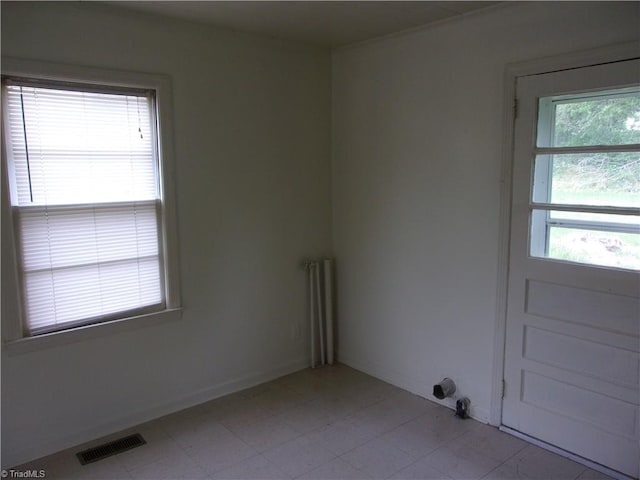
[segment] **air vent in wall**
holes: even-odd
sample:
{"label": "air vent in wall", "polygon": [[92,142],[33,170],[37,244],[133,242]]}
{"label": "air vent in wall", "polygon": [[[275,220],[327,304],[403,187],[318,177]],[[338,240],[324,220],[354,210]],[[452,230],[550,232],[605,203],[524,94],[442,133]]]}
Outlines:
{"label": "air vent in wall", "polygon": [[77,457],[82,465],[95,462],[103,459],[146,444],[146,442],[140,434],[135,434],[101,445],[77,453]]}

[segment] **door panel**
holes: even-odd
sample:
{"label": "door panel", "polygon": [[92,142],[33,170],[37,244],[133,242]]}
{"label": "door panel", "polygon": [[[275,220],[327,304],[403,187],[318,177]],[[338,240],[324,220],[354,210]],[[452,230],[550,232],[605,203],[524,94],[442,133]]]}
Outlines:
{"label": "door panel", "polygon": [[[519,112],[515,125],[511,233],[508,292],[505,368],[505,392],[502,424],[633,477],[639,477],[640,442],[640,275],[636,270],[594,266],[544,258],[544,238],[533,246],[530,238],[535,207],[533,181],[540,182],[540,169],[534,172],[534,162],[541,157],[535,141],[540,138],[538,112],[540,98],[571,94],[582,95],[640,84],[640,61],[629,61],[518,78],[517,93]],[[637,216],[628,208],[625,219],[635,222]],[[532,257],[531,247],[539,253]]]}
{"label": "door panel", "polygon": [[[605,331],[618,332],[632,337],[637,334],[638,324],[638,302],[636,298],[623,295],[586,289],[575,286],[568,286],[537,280],[528,280],[526,291],[526,314],[595,327]],[[601,316],[606,316],[605,322]]]}

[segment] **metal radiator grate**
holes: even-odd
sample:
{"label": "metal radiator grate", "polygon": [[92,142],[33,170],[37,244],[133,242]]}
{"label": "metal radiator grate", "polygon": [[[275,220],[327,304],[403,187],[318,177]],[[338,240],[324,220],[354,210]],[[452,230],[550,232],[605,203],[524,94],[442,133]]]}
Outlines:
{"label": "metal radiator grate", "polygon": [[76,454],[79,460],[82,465],[95,462],[103,459],[146,444],[146,442],[140,434],[134,434],[123,438],[95,447],[83,451]]}

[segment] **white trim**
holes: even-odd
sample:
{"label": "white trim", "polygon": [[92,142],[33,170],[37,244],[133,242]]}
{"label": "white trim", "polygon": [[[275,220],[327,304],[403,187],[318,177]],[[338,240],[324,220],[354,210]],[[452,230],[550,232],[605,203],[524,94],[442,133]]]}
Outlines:
{"label": "white trim", "polygon": [[68,435],[62,438],[47,442],[43,445],[39,445],[35,442],[27,448],[17,451],[3,451],[2,465],[3,469],[22,464],[47,455],[113,434],[149,421],[210,401],[220,397],[246,389],[304,369],[308,367],[308,359],[304,358],[293,362],[286,363],[265,371],[253,372],[232,380],[209,387],[171,401],[158,403],[144,407],[89,428]]}
{"label": "white trim", "polygon": [[169,78],[164,75],[116,70],[94,67],[55,63],[44,61],[38,61],[2,56],[2,75],[33,78],[33,79],[50,80],[62,82],[71,82],[83,84],[94,84],[103,86],[107,84],[111,86],[127,88],[152,89],[157,90],[170,86]]}
{"label": "white trim", "polygon": [[501,425],[502,415],[502,402],[504,383],[504,363],[506,332],[506,315],[508,280],[508,267],[510,244],[511,207],[512,185],[512,168],[514,123],[517,105],[515,100],[516,84],[516,77],[512,73],[508,65],[504,75],[503,119],[504,139],[502,147],[502,154],[500,184],[500,204],[496,302],[496,316],[494,332],[493,369],[491,388],[489,424],[496,426]]}
{"label": "white trim", "polygon": [[588,153],[613,153],[636,152],[640,151],[640,144],[624,144],[620,145],[604,145],[584,146],[562,147],[538,147],[533,149],[533,153],[536,155],[563,154]]}
{"label": "white trim", "polygon": [[637,43],[631,42],[594,49],[510,64],[506,65],[504,74],[503,121],[503,142],[501,165],[501,183],[499,229],[496,311],[494,342],[493,373],[489,424],[496,426],[502,425],[502,381],[504,376],[506,331],[507,287],[509,263],[509,250],[511,215],[512,178],[514,118],[514,109],[517,77],[519,77],[619,61],[640,56],[640,49]]}
{"label": "white trim", "polygon": [[[633,207],[604,206],[575,204],[563,203],[565,204],[540,202],[538,203],[530,203],[527,208],[530,210],[544,210],[577,213],[590,213],[601,214],[620,215],[635,216],[640,215],[640,208]],[[586,223],[601,223],[605,224],[605,222],[583,221]]]}
{"label": "white trim", "polygon": [[590,460],[559,448],[513,429],[505,426],[500,426],[499,430],[523,440],[531,444],[566,458],[583,465],[591,469],[599,472],[618,480],[635,480],[634,478],[594,462]]}
{"label": "white trim", "polygon": [[[355,356],[338,352],[337,357],[339,362],[350,367],[370,375],[425,399],[452,410],[456,410],[456,400],[459,396],[456,393],[456,398],[446,398],[442,400],[436,399],[432,394],[432,386],[434,381],[430,382],[428,379],[409,376],[404,373],[389,367],[389,366]],[[489,417],[489,411],[471,402],[470,418],[480,422],[486,424]],[[435,380],[436,384],[441,378]]]}
{"label": "white trim", "polygon": [[[5,297],[8,293],[3,293],[0,303],[4,303],[4,307],[0,316],[2,343],[22,338],[22,331],[20,322],[10,318],[5,312],[10,311],[14,312],[15,317],[19,319],[23,317],[23,303],[21,299],[21,283],[18,273],[18,259],[16,250],[13,246],[16,238],[12,209],[9,200],[9,193],[13,187],[12,184],[13,172],[8,171],[12,162],[4,162],[7,147],[5,135],[5,128],[4,115],[0,115],[1,138],[0,153],[3,156],[0,160],[0,168],[2,180],[0,188],[0,200],[1,208],[0,217],[3,242],[5,238],[11,239],[9,245],[4,242],[2,257],[3,269],[10,269],[9,277],[12,290],[11,301],[7,302]],[[2,111],[7,112],[7,100],[6,95],[2,95]],[[10,263],[8,267],[3,255],[8,255]],[[2,286],[2,292],[6,292],[7,286],[5,281]]]}
{"label": "white trim", "polygon": [[414,27],[410,27],[397,32],[386,34],[373,38],[355,42],[333,48],[332,52],[337,52],[354,49],[385,42],[393,39],[406,37],[410,35],[417,34],[449,24],[462,21],[466,19],[493,13],[494,11],[515,6],[518,2],[498,2],[498,3],[479,9],[461,13],[457,12],[452,16],[424,24]]}
{"label": "white trim", "polygon": [[94,324],[86,325],[50,333],[21,338],[2,344],[2,350],[13,356],[65,345],[139,329],[163,323],[179,321],[182,316],[182,309],[169,309],[161,311]]}
{"label": "white trim", "polygon": [[511,63],[506,65],[506,73],[514,79],[521,76],[535,75],[596,65],[616,62],[630,59],[640,57],[640,49],[637,43],[633,42],[626,42],[626,43],[610,45],[598,48],[534,59],[518,62]]}
{"label": "white trim", "polygon": [[[157,111],[157,145],[160,161],[161,196],[163,204],[162,224],[160,231],[162,238],[164,267],[165,271],[165,296],[166,310],[158,313],[133,318],[141,318],[148,322],[170,318],[180,317],[179,310],[181,305],[178,248],[178,236],[175,185],[175,165],[173,139],[173,119],[171,84],[169,77],[165,75],[115,70],[94,67],[62,64],[7,57],[2,57],[2,75],[65,82],[76,82],[84,85],[91,84],[137,89],[154,90],[156,94],[155,102]],[[15,301],[8,308],[14,318],[3,319],[3,330],[7,329],[9,333],[3,340],[10,345],[10,351],[32,351],[35,346],[58,345],[103,335],[94,333],[102,327],[105,334],[122,331],[123,327],[113,327],[113,325],[130,319],[125,318],[114,322],[87,326],[92,333],[87,335],[84,327],[80,329],[81,333],[69,335],[69,340],[51,340],[43,341],[41,336],[35,341],[26,343],[29,347],[17,347],[25,342],[19,341],[21,334],[20,321],[22,310],[21,302]],[[5,153],[5,139],[3,130],[3,157]],[[65,335],[74,330],[66,330],[58,334]],[[7,194],[3,193],[3,204]],[[3,174],[7,171],[3,165]],[[20,291],[20,283],[16,283]],[[15,256],[15,242],[13,248]]]}

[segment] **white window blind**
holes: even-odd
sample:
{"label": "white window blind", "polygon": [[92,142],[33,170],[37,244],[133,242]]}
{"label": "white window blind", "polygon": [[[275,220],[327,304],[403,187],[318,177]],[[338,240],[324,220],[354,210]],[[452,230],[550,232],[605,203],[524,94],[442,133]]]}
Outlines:
{"label": "white window blind", "polygon": [[24,323],[26,333],[30,335],[163,309],[164,303],[164,283],[159,228],[162,203],[160,197],[155,132],[154,101],[152,92],[98,89],[69,85],[41,85],[19,80],[7,80],[5,84],[10,182],[23,287]]}

